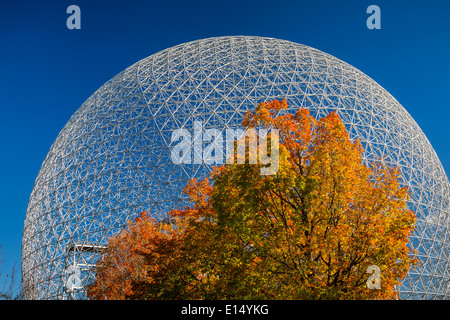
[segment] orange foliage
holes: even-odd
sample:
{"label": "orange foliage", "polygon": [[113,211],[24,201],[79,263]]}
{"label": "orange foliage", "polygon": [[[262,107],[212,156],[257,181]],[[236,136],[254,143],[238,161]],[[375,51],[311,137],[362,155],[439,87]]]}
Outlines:
{"label": "orange foliage", "polygon": [[[359,141],[351,141],[345,127],[337,114],[333,112],[317,121],[306,109],[300,109],[294,114],[277,115],[287,107],[287,101],[274,101],[259,104],[255,111],[245,114],[243,125],[248,128],[278,128],[280,133],[279,168],[277,175],[265,176],[260,174],[260,164],[225,165],[214,169],[208,179],[190,181],[184,190],[194,206],[170,212],[167,221],[158,221],[143,214],[123,232],[110,240],[106,254],[98,264],[96,279],[88,291],[89,297],[96,299],[391,299],[399,297],[395,287],[417,261],[407,245],[417,217],[407,207],[408,189],[399,185],[400,173],[398,169],[386,167],[381,160],[366,167],[362,160],[363,149]],[[381,273],[381,289],[370,290],[366,287],[367,269],[371,265],[379,266]]]}

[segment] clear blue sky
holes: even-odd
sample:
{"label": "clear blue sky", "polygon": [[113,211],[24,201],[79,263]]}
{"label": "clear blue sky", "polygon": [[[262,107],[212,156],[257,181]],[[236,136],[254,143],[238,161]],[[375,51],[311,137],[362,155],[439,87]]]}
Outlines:
{"label": "clear blue sky", "polygon": [[[402,104],[418,123],[434,147],[447,173],[450,174],[450,131],[449,127],[450,113],[449,95],[450,85],[450,0],[393,1],[363,0],[265,1],[230,0],[222,1],[153,0],[141,1],[72,0],[34,1],[0,0],[0,240],[5,260],[2,273],[7,273],[15,261],[19,266],[22,230],[28,200],[40,167],[54,139],[76,109],[101,85],[128,66],[154,53],[180,43],[213,36],[244,35],[275,37],[311,46],[340,58],[364,72],[386,89]],[[73,3],[81,8],[81,30],[69,30],[66,26],[66,9]],[[376,3],[381,9],[381,30],[370,30],[366,27],[367,7]]]}

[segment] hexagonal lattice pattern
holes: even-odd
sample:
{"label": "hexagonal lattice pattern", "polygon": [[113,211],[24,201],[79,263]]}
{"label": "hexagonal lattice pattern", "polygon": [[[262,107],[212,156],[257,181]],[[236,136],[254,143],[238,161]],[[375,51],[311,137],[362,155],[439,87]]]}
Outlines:
{"label": "hexagonal lattice pattern", "polygon": [[145,210],[160,218],[170,209],[182,205],[186,199],[180,194],[188,179],[205,177],[211,166],[190,164],[174,165],[170,158],[172,130],[183,128],[192,130],[194,121],[202,120],[205,129],[216,128],[222,130],[239,127],[242,115],[262,101],[286,98],[292,110],[305,106],[318,118],[333,110],[337,111],[352,135],[362,140],[367,161],[384,157],[387,163],[401,167],[405,185],[409,186],[412,195],[409,207],[418,214],[418,224],[409,244],[418,251],[422,266],[416,271],[411,271],[401,285],[402,299],[440,299],[449,297],[449,183],[438,157],[420,128],[402,106],[387,92],[369,77],[341,60],[310,47],[276,39],[252,37],[220,37],[185,43],[160,52],[138,62],[111,79],[89,98],[71,118],[56,139],[43,163],[30,198],[23,232],[22,265],[24,290],[27,298],[38,299],[84,298],[83,286],[93,279],[92,267],[108,237],[118,233],[130,218]]}

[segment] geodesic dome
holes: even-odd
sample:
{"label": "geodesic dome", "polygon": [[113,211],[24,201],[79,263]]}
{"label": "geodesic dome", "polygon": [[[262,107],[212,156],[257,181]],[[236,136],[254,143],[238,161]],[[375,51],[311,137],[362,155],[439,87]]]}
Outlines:
{"label": "geodesic dome", "polygon": [[400,167],[404,178],[403,185],[407,185],[411,192],[410,209],[416,212],[419,221],[408,245],[418,250],[421,266],[409,272],[400,289],[402,299],[449,299],[449,182],[437,156],[423,132],[403,107],[385,90],[365,74],[339,59],[307,46],[271,38],[234,36],[205,39],[178,45],[155,54],[136,63],[107,82],[78,109],[58,135],[42,165],[30,198],[24,225],[22,251],[22,272],[25,297],[29,299],[85,299],[84,286],[93,280],[93,267],[109,237],[121,231],[129,220],[144,210],[161,219],[171,209],[187,204],[181,192],[189,178],[204,178],[212,167],[206,164],[175,164],[171,161],[172,131],[183,128],[192,131],[195,121],[202,121],[204,129],[218,129],[239,128],[244,113],[255,108],[259,102],[286,98],[292,111],[300,107],[307,107],[315,117],[321,117],[333,110],[339,114],[353,138],[360,138],[365,150],[365,158],[369,161],[383,157],[388,164]]}

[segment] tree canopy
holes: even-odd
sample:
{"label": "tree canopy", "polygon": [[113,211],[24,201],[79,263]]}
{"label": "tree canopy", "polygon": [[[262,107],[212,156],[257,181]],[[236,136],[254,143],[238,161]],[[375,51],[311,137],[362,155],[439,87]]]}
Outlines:
{"label": "tree canopy", "polygon": [[[158,221],[144,212],[121,233],[110,239],[107,251],[98,262],[95,280],[88,290],[88,296],[93,299],[393,299],[398,297],[397,289],[400,281],[417,262],[407,244],[416,220],[415,214],[407,208],[408,189],[400,184],[401,175],[399,169],[385,165],[382,160],[366,165],[363,160],[363,147],[358,140],[352,141],[339,116],[334,111],[317,121],[307,109],[301,108],[294,113],[284,112],[288,106],[286,100],[274,100],[259,104],[255,110],[245,115],[242,124],[246,128],[279,129],[279,165],[277,174],[262,176],[260,169],[264,164],[236,163],[215,167],[207,179],[190,181],[184,190],[191,202],[191,206],[169,212],[167,219]],[[370,275],[367,270],[373,264],[380,269],[381,289],[367,289],[366,282]]]}

